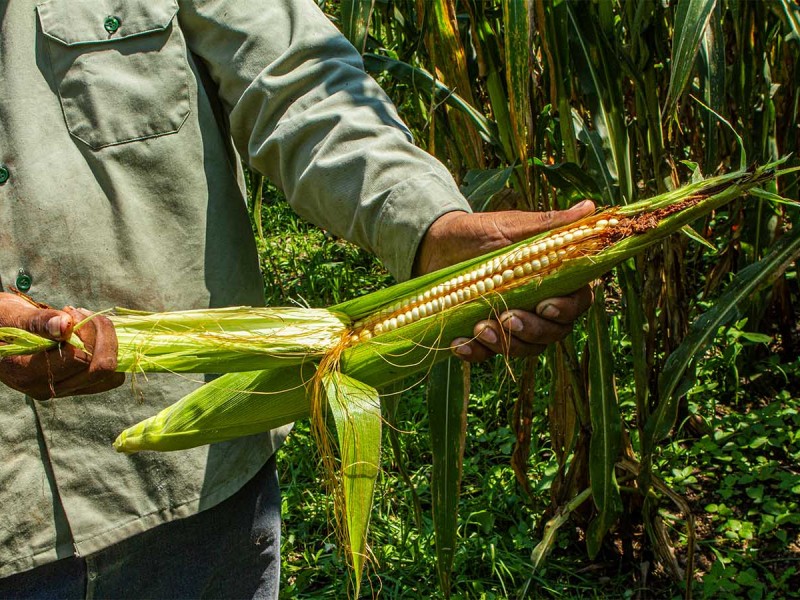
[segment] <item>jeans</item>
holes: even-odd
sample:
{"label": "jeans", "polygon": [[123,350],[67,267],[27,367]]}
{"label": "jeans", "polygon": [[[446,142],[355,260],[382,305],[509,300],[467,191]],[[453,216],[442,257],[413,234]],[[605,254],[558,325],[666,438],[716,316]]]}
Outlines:
{"label": "jeans", "polygon": [[34,598],[38,600],[92,598],[232,598],[277,599],[280,573],[280,494],[274,455],[253,479],[233,496],[216,506],[187,518],[169,522],[116,544],[93,555],[63,559],[0,580],[0,598]]}

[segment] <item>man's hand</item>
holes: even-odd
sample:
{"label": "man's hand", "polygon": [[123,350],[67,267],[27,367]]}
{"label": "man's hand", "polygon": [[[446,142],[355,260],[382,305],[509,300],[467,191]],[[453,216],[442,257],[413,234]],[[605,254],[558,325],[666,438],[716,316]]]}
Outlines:
{"label": "man's hand", "polygon": [[[98,315],[80,327],[77,334],[84,344],[88,353],[66,344],[49,351],[27,356],[10,357],[0,360],[0,381],[13,388],[40,400],[63,396],[95,393],[110,390],[122,384],[125,378],[124,374],[115,372],[117,364],[117,341],[113,324],[105,317]],[[42,309],[13,294],[0,293],[0,326],[17,327],[56,341],[69,340],[75,325],[91,315],[88,311],[67,307],[63,310]]]}
{"label": "man's hand", "polygon": [[[509,211],[470,214],[463,212],[446,213],[432,224],[422,241],[415,260],[414,275],[421,275],[523,240],[540,233],[565,225],[592,214],[596,208],[591,201],[585,201],[564,211],[537,212]],[[451,348],[458,357],[471,362],[479,362],[499,353],[514,356],[536,355],[544,351],[546,345],[561,339],[571,331],[573,323],[591,305],[592,297],[590,288],[585,286],[567,296],[542,300],[532,311],[510,310],[499,315],[499,320],[483,320],[474,326],[474,339],[458,338],[451,343]]]}

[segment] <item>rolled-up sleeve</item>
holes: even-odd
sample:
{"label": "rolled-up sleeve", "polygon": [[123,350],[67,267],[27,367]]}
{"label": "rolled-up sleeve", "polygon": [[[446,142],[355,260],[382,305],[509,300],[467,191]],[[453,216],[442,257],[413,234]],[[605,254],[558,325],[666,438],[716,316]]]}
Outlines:
{"label": "rolled-up sleeve", "polygon": [[399,280],[409,278],[416,250],[429,225],[441,215],[454,210],[471,210],[444,165],[412,144],[412,137],[392,104],[374,80],[365,73],[360,56],[311,0],[182,1],[178,17],[191,52],[204,62],[218,88],[219,97],[228,114],[233,143],[246,162],[281,188],[297,214],[376,254]]}

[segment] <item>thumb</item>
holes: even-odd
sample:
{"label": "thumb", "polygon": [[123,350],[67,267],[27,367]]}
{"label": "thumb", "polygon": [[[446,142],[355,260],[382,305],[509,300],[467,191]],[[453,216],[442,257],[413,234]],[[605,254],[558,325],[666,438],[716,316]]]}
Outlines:
{"label": "thumb", "polygon": [[537,212],[517,211],[506,211],[493,213],[496,227],[501,231],[504,237],[512,242],[524,240],[534,235],[567,225],[594,213],[596,205],[590,200],[585,200],[565,210]]}
{"label": "thumb", "polygon": [[55,341],[62,341],[67,339],[73,334],[74,320],[69,314],[63,311],[52,309],[41,309],[20,298],[5,294],[0,294],[0,325],[16,327]]}
{"label": "thumb", "polygon": [[22,328],[44,337],[58,341],[63,341],[69,339],[72,334],[74,325],[74,321],[71,316],[64,312],[52,309],[34,309],[27,321],[27,326]]}

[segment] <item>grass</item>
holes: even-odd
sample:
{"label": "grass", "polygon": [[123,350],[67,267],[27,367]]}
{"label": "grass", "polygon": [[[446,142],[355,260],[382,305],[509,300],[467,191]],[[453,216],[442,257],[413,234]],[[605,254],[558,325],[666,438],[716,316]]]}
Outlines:
{"label": "grass", "polygon": [[[784,598],[796,593],[800,579],[800,469],[796,468],[800,457],[800,360],[779,360],[779,353],[766,353],[762,337],[749,334],[741,321],[703,361],[681,430],[656,456],[656,472],[690,503],[698,523],[698,553],[695,598]],[[532,575],[529,555],[538,541],[550,502],[549,487],[557,467],[548,443],[546,412],[549,378],[545,369],[539,369],[529,472],[533,495],[526,498],[509,464],[515,438],[508,419],[518,386],[500,358],[474,369],[459,517],[460,545],[455,557],[453,597],[483,599],[514,598],[530,576],[533,598],[677,598],[683,590],[652,564],[653,557],[642,551],[625,557],[620,553],[621,535],[611,535],[598,558],[589,562],[580,529],[568,524],[559,532],[557,544],[542,570]],[[371,547],[374,555],[361,590],[364,598],[441,598],[436,575],[429,478],[431,466],[427,413],[421,385],[402,393],[396,425],[401,452],[396,456],[386,440],[371,526]],[[278,455],[283,498],[282,598],[343,598],[348,594],[348,572],[344,556],[336,546],[331,521],[332,502],[323,486],[321,470],[308,422],[299,422]],[[298,220],[277,195],[264,204],[265,239],[259,242],[271,304],[288,304],[297,299],[312,306],[325,305],[386,284],[390,277],[364,252]],[[664,509],[662,513],[679,554],[684,546],[681,516]],[[632,414],[632,384],[620,385],[622,412]],[[618,359],[618,382],[631,381],[630,364]],[[415,492],[421,507],[421,527],[415,522]],[[642,534],[634,529],[633,548],[640,548]],[[706,423],[707,431],[699,433],[690,422]],[[405,468],[414,491],[400,474]],[[746,364],[757,365],[745,375]]]}

